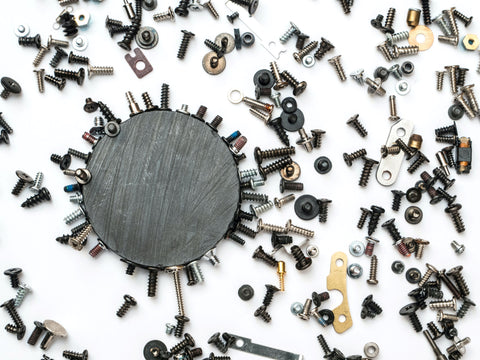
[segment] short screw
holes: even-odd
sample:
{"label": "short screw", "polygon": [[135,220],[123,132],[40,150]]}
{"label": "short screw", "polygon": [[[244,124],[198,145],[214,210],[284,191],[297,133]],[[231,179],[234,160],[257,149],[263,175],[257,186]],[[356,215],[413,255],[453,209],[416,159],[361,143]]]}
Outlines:
{"label": "short screw", "polygon": [[462,296],[462,298],[466,297],[470,295],[470,291],[468,286],[462,273],[463,267],[464,266],[457,266],[449,270],[446,274],[449,276],[453,277]]}
{"label": "short screw", "polygon": [[158,13],[153,15],[153,20],[157,22],[159,22],[169,20],[174,22],[175,20],[175,14],[170,6],[169,6],[166,12]]}
{"label": "short screw", "polygon": [[400,206],[403,196],[405,196],[405,192],[398,190],[392,190],[393,196],[394,196],[392,206],[392,210],[397,211],[399,210]]}
{"label": "short screw", "polygon": [[441,91],[443,90],[443,86],[445,71],[436,71],[436,87],[437,91]]}
{"label": "short screw", "polygon": [[291,253],[293,257],[294,257],[296,261],[296,266],[295,264],[296,269],[301,271],[305,270],[309,267],[310,267],[312,263],[312,259],[308,257],[306,257],[300,247],[296,245],[295,245],[291,247]]}
{"label": "short screw", "polygon": [[429,304],[430,309],[444,309],[448,308],[453,310],[456,311],[457,309],[457,302],[455,298],[451,298],[453,299],[451,300],[431,301]]}
{"label": "short screw", "polygon": [[371,211],[370,218],[368,226],[368,236],[371,236],[374,232],[378,225],[378,224],[380,217],[385,211],[383,208],[378,206],[372,205],[371,207]]}
{"label": "short screw", "polygon": [[368,185],[369,178],[374,166],[378,164],[379,162],[373,159],[367,158],[368,157],[363,157],[364,161],[364,165],[362,171],[359,182],[359,186],[364,187]]}
{"label": "short screw", "polygon": [[42,45],[39,49],[39,50],[33,62],[33,64],[36,68],[39,65],[45,56],[49,49],[48,47]]}
{"label": "short screw", "polygon": [[18,180],[11,192],[12,195],[19,195],[22,190],[29,184],[33,184],[34,180],[32,177],[20,170],[17,170],[16,173]]}
{"label": "short screw", "polygon": [[314,54],[314,56],[317,60],[321,60],[326,54],[328,52],[334,49],[335,48],[333,44],[329,41],[326,39],[322,37],[321,40],[319,48]]}
{"label": "short screw", "polygon": [[391,51],[390,50],[387,46],[387,42],[384,42],[378,45],[377,46],[377,50],[381,52],[384,57],[387,61],[391,61],[393,60],[393,56]]}
{"label": "short screw", "polygon": [[252,258],[261,260],[272,267],[277,267],[277,265],[278,261],[272,256],[268,254],[264,251],[262,246],[259,246],[254,252],[252,256]]}
{"label": "short screw", "polygon": [[318,45],[318,41],[312,41],[299,51],[298,52],[294,52],[293,55],[294,59],[299,63],[301,63],[302,59],[307,55],[313,51]]}
{"label": "short screw", "polygon": [[[40,49],[41,45],[41,38],[40,34],[36,34],[38,35],[36,35],[32,37],[25,36],[21,37],[19,37],[18,40],[19,45],[24,46],[35,47],[38,49]],[[50,47],[49,44],[48,47]]]}
{"label": "short screw", "polygon": [[392,121],[398,121],[400,118],[397,113],[396,98],[396,96],[394,95],[390,95],[389,97],[390,115],[389,120]]}
{"label": "short screw", "polygon": [[290,86],[294,88],[293,93],[296,97],[302,94],[305,90],[307,86],[307,82],[305,81],[300,82],[295,78],[287,71],[282,71],[281,76]]}
{"label": "short screw", "polygon": [[193,338],[190,334],[186,333],[184,335],[184,340],[183,340],[171,348],[170,351],[171,354],[177,354],[179,353],[186,348],[195,346],[195,342]]}
{"label": "short screw", "polygon": [[429,163],[429,159],[422,153],[423,152],[417,151],[417,157],[413,163],[407,168],[407,171],[411,174],[413,174],[421,165],[425,163]]}
{"label": "short screw", "polygon": [[347,78],[346,77],[345,72],[341,63],[341,55],[338,55],[328,60],[329,63],[334,67],[337,74],[339,78],[342,82],[346,81]]}
{"label": "short screw", "polygon": [[87,360],[88,358],[88,352],[89,351],[85,350],[81,353],[79,353],[72,351],[66,350],[64,351],[63,352],[63,357],[64,357],[71,360]]}
{"label": "short screw", "polygon": [[57,46],[62,47],[68,48],[69,46],[69,42],[65,40],[54,39],[51,35],[50,35],[47,41],[47,47],[49,48]]}
{"label": "short screw", "polygon": [[[269,313],[266,311],[266,307],[263,305],[262,305],[254,312],[254,316],[256,317],[260,317],[264,322],[268,323],[271,321],[271,317]],[[209,360],[217,360],[217,357],[213,357],[212,358],[213,352],[209,358]]]}
{"label": "short screw", "polygon": [[448,214],[449,214],[451,218],[458,233],[464,232],[465,230],[465,226],[463,222],[463,220],[459,212],[459,211],[462,207],[462,205],[457,203],[458,204],[452,204],[447,207],[444,211]]}
{"label": "short screw", "polygon": [[35,345],[43,332],[45,329],[44,324],[38,321],[34,321],[35,328],[32,332],[29,338],[28,337],[27,343],[30,345]]}
{"label": "short screw", "polygon": [[319,222],[321,223],[325,223],[327,222],[328,214],[328,204],[332,202],[332,200],[326,199],[322,198],[324,199],[318,199],[317,201],[319,205]]}
{"label": "short screw", "polygon": [[71,64],[75,64],[73,63],[87,65],[89,64],[89,58],[87,57],[82,56],[74,54],[72,51],[69,54],[68,59],[68,63]]}
{"label": "short screw", "polygon": [[14,304],[15,307],[19,307],[23,302],[27,294],[31,292],[31,288],[28,285],[24,284],[20,284],[17,290],[17,292]]}
{"label": "short screw", "polygon": [[308,298],[305,302],[303,307],[303,311],[297,315],[303,320],[309,320],[310,318],[311,309],[312,305],[312,299]]}
{"label": "short screw", "polygon": [[137,304],[136,300],[131,296],[129,295],[124,295],[124,302],[117,312],[116,313],[117,316],[119,317],[123,317],[128,311],[132,306],[136,306]]}
{"label": "short screw", "polygon": [[305,128],[301,128],[298,132],[300,136],[300,139],[296,141],[296,144],[300,146],[303,146],[304,148],[307,152],[311,152],[313,149],[313,142],[314,138],[309,136],[308,135],[304,129]]}
{"label": "short screw", "polygon": [[354,114],[346,123],[346,124],[354,128],[361,137],[366,137],[368,134],[367,130],[365,128],[361,123],[358,118],[359,118],[359,114]]}
{"label": "short screw", "polygon": [[414,303],[405,306],[399,311],[400,315],[404,316],[408,316],[412,325],[416,332],[420,332],[422,330],[422,326],[416,312],[418,308],[418,304]]}
{"label": "short screw", "polygon": [[439,310],[437,314],[437,321],[445,321],[443,320],[457,321],[459,320],[458,316],[457,316],[454,314],[445,313],[441,310]]}
{"label": "short screw", "polygon": [[361,212],[361,215],[357,223],[357,227],[358,229],[362,229],[367,219],[367,218],[371,213],[372,212],[368,209],[362,207],[360,208]]}
{"label": "short screw", "polygon": [[237,12],[235,12],[231,14],[226,16],[228,21],[232,24],[233,24],[236,19],[239,18],[239,13]]}
{"label": "short screw", "polygon": [[283,206],[287,203],[295,200],[295,196],[294,194],[290,194],[280,198],[276,198],[274,199],[274,203],[277,208],[281,208]]}
{"label": "short screw", "polygon": [[453,240],[451,243],[451,247],[454,249],[455,253],[460,254],[462,254],[465,250],[465,246],[463,244],[459,244],[457,241]]}
{"label": "short screw", "polygon": [[368,93],[373,94],[380,95],[378,96],[383,96],[386,94],[386,90],[382,87],[381,81],[379,79],[375,79],[375,81],[367,77],[365,80],[365,81],[368,86]]}
{"label": "short screw", "polygon": [[35,74],[37,81],[37,86],[40,93],[43,93],[44,91],[44,77],[45,71],[44,69],[41,69],[37,70],[33,70],[33,71]]}
{"label": "short screw", "polygon": [[419,281],[418,285],[421,287],[429,280],[432,275],[437,274],[438,274],[438,270],[433,266],[427,263],[426,266],[427,266],[427,270],[420,281]]}
{"label": "short screw", "polygon": [[4,271],[4,275],[8,276],[10,279],[10,281],[11,287],[15,289],[19,287],[20,283],[19,282],[19,276],[22,272],[22,269],[20,268],[11,268]]}
{"label": "short screw", "polygon": [[296,33],[300,33],[300,29],[292,22],[290,22],[290,26],[286,32],[280,37],[280,42],[284,44]]}
{"label": "short screw", "polygon": [[343,154],[343,158],[347,166],[352,166],[353,161],[360,158],[365,157],[363,156],[367,155],[367,151],[363,148],[351,153],[350,154],[346,153]]}

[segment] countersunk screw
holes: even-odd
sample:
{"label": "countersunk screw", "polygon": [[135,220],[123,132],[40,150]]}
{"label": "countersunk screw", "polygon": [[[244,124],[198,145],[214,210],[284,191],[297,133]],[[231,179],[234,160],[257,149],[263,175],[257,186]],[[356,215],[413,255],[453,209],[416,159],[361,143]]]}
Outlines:
{"label": "countersunk screw", "polygon": [[16,288],[15,289],[19,287],[19,276],[21,272],[22,274],[22,269],[20,268],[11,268],[4,271],[4,275],[8,276],[10,279],[10,283],[12,288]]}
{"label": "countersunk screw", "polygon": [[426,263],[427,270],[421,279],[418,284],[421,287],[423,287],[428,280],[429,280],[431,276],[435,274],[435,275],[438,274],[438,271],[433,265]]}
{"label": "countersunk screw", "polygon": [[39,65],[45,56],[49,49],[48,47],[42,45],[39,49],[39,50],[33,62],[33,64],[36,68]]}
{"label": "countersunk screw", "polygon": [[282,44],[284,44],[296,33],[301,33],[300,29],[292,22],[290,22],[290,26],[288,29],[279,39]]}
{"label": "countersunk screw", "polygon": [[310,267],[312,263],[312,259],[308,257],[306,257],[300,247],[296,245],[293,245],[290,250],[292,255],[295,258],[296,262],[296,266],[295,264],[296,269],[301,271],[305,270],[309,267]]}
{"label": "countersunk screw", "polygon": [[262,304],[266,307],[268,307],[271,303],[276,292],[280,291],[281,290],[276,287],[272,285],[269,284],[265,285],[266,289],[266,293],[262,302]]}
{"label": "countersunk screw", "polygon": [[290,147],[286,147],[266,150],[262,150],[258,147],[257,146],[254,150],[254,154],[255,160],[257,164],[261,164],[264,159],[266,159],[291,155],[295,154],[295,147],[291,146]]}
{"label": "countersunk screw", "polygon": [[283,206],[287,203],[292,201],[295,200],[295,196],[294,194],[290,194],[280,198],[276,198],[274,199],[274,203],[277,208],[281,208]]}
{"label": "countersunk screw", "polygon": [[422,153],[423,152],[417,151],[418,156],[417,157],[413,163],[407,168],[407,171],[411,174],[413,174],[421,165],[425,163],[429,163],[429,159]]}
{"label": "countersunk screw", "polygon": [[367,218],[371,213],[372,212],[368,209],[362,207],[360,208],[361,212],[361,215],[357,223],[357,227],[358,229],[362,229],[367,219]]}
{"label": "countersunk screw", "polygon": [[292,87],[294,88],[293,93],[293,95],[298,96],[302,94],[305,90],[307,86],[307,82],[306,81],[302,81],[300,82],[287,71],[286,70],[281,73],[281,77]]}
{"label": "countersunk screw", "polygon": [[365,80],[365,81],[368,86],[368,93],[371,94],[375,94],[380,96],[384,96],[386,94],[386,90],[382,87],[382,84],[380,79],[375,79],[375,81],[367,77]]}
{"label": "countersunk screw", "polygon": [[469,17],[465,15],[457,10],[454,10],[453,12],[454,16],[464,23],[464,26],[467,27],[470,25],[473,19],[473,16]]}
{"label": "countersunk screw", "polygon": [[335,47],[331,42],[326,39],[322,37],[321,40],[319,48],[314,54],[314,56],[317,60],[321,60],[326,54],[328,52],[334,49]]}
{"label": "countersunk screw", "polygon": [[465,246],[463,244],[459,244],[457,241],[453,240],[451,243],[451,247],[454,249],[457,254],[463,254],[463,253],[465,250]]}
{"label": "countersunk screw", "polygon": [[40,93],[43,93],[44,91],[44,77],[45,71],[44,69],[41,69],[37,70],[33,70],[33,71],[35,74],[37,81],[37,86]]}
{"label": "countersunk screw", "polygon": [[367,158],[368,157],[363,157],[364,161],[364,165],[362,171],[359,182],[359,186],[364,187],[368,185],[369,178],[374,166],[378,164],[379,162],[373,159]]}
{"label": "countersunk screw", "polygon": [[28,337],[27,343],[31,345],[35,345],[43,332],[45,329],[45,328],[42,322],[36,321],[34,321],[35,328],[32,332],[29,338]]}
{"label": "countersunk screw", "polygon": [[368,134],[367,130],[365,128],[360,122],[358,118],[359,118],[359,114],[354,114],[346,123],[346,124],[354,128],[361,137],[366,137]]}
{"label": "countersunk screw", "polygon": [[80,68],[77,72],[73,71],[61,69],[55,69],[54,72],[55,77],[72,80],[76,81],[78,85],[83,85],[83,84],[85,77],[85,70],[84,68]]}
{"label": "countersunk screw", "polygon": [[116,313],[117,316],[119,317],[123,317],[128,311],[132,306],[136,306],[137,304],[136,300],[131,296],[126,294],[123,298],[124,298],[124,302],[117,312]]}
{"label": "countersunk screw", "polygon": [[390,50],[387,46],[387,42],[383,42],[383,43],[378,45],[377,48],[377,50],[379,50],[387,61],[391,61],[393,60],[393,56]]}
{"label": "countersunk screw", "polygon": [[235,12],[231,14],[226,16],[228,21],[232,24],[233,24],[236,19],[239,18],[239,13],[237,12]]}
{"label": "countersunk screw", "polygon": [[252,256],[252,258],[261,260],[272,267],[277,267],[277,265],[278,261],[272,256],[268,254],[263,250],[262,246],[259,246],[254,252]]}
{"label": "countersunk screw", "polygon": [[334,57],[329,59],[328,62],[334,67],[337,74],[339,78],[342,82],[346,81],[347,78],[346,77],[345,72],[341,63],[341,55],[338,55]]}
{"label": "countersunk screw", "polygon": [[459,211],[462,207],[462,205],[457,203],[456,204],[452,204],[447,207],[444,211],[448,214],[449,214],[451,218],[458,233],[464,232],[465,230],[465,226],[463,222],[463,220],[459,212]]}
{"label": "countersunk screw", "polygon": [[377,277],[378,259],[376,255],[371,256],[370,267],[369,279],[366,280],[368,284],[373,285],[377,285],[378,283]]}
{"label": "countersunk screw", "polygon": [[38,49],[40,49],[41,45],[41,38],[40,34],[36,34],[38,35],[36,35],[32,37],[25,36],[21,37],[19,37],[18,40],[19,45],[24,46],[28,46],[35,47]]}
{"label": "countersunk screw", "polygon": [[72,351],[66,350],[64,351],[63,352],[63,357],[64,357],[71,360],[87,360],[88,358],[88,352],[89,351],[85,350],[81,353],[79,353]]}
{"label": "countersunk screw", "polygon": [[368,236],[371,236],[374,232],[378,225],[378,224],[380,217],[385,211],[386,210],[378,206],[372,205],[370,209],[371,209],[371,214],[368,226]]}

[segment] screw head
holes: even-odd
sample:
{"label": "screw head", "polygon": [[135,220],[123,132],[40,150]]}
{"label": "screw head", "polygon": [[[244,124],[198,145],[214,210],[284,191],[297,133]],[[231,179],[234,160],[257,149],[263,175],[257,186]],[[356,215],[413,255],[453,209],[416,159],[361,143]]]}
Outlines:
{"label": "screw head", "polygon": [[16,173],[17,177],[25,182],[29,184],[34,182],[33,178],[24,172],[20,170],[17,170]]}
{"label": "screw head", "polygon": [[20,268],[11,268],[6,270],[5,269],[4,274],[8,276],[12,276],[20,274],[22,271],[22,269]]}
{"label": "screw head", "polygon": [[399,314],[403,316],[406,316],[414,314],[417,310],[418,308],[418,304],[414,303],[412,303],[406,305],[400,309]]}
{"label": "screw head", "polygon": [[462,205],[457,203],[449,206],[444,210],[445,212],[451,214],[459,211],[462,207]]}
{"label": "screw head", "polygon": [[123,298],[124,298],[125,302],[132,306],[136,306],[137,304],[136,300],[131,296],[126,294]]}
{"label": "screw head", "polygon": [[298,83],[294,90],[293,89],[293,94],[296,96],[298,96],[304,92],[307,86],[307,83],[305,81],[301,81],[303,82]]}
{"label": "screw head", "polygon": [[21,87],[18,82],[8,77],[2,77],[0,81],[1,85],[9,92],[14,94],[18,94],[22,91]]}
{"label": "screw head", "polygon": [[184,335],[185,341],[186,341],[188,346],[191,347],[195,346],[195,342],[193,338],[189,333],[185,333]]}

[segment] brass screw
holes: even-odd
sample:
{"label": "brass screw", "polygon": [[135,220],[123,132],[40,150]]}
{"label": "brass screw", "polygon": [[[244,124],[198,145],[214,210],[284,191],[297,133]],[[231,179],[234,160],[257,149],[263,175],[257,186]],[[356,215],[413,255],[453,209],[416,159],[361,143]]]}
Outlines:
{"label": "brass screw", "polygon": [[284,291],[285,289],[284,282],[285,284],[285,276],[286,272],[285,267],[285,262],[283,261],[278,261],[277,264],[277,273],[279,278],[280,290],[280,291]]}

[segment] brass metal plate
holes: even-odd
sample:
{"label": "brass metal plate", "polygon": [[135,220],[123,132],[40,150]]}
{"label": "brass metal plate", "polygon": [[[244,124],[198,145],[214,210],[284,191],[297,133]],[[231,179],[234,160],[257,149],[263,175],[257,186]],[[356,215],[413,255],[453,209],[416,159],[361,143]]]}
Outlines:
{"label": "brass metal plate", "polygon": [[[333,324],[334,329],[338,333],[342,333],[352,327],[353,322],[349,308],[346,283],[347,275],[347,255],[342,252],[338,252],[332,255],[331,262],[330,273],[327,277],[327,290],[337,290],[341,292],[343,296],[343,300],[341,304],[333,310],[335,317]],[[336,264],[341,262],[340,267]]]}
{"label": "brass metal plate", "polygon": [[[410,45],[419,47],[419,51],[424,51],[430,49],[433,44],[434,40],[434,35],[431,29],[426,26],[422,25],[418,25],[410,31],[408,41]],[[426,39],[422,42],[418,41],[418,35],[423,35]]]}

